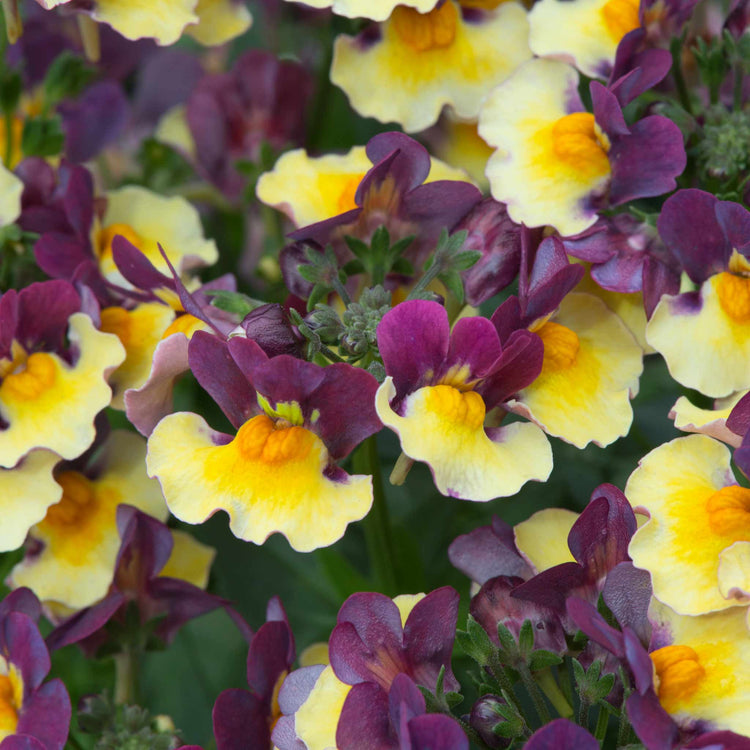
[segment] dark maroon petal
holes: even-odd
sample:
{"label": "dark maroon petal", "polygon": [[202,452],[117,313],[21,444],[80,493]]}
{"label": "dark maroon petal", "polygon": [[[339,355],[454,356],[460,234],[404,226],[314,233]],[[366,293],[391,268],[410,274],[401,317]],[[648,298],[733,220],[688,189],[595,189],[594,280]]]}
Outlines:
{"label": "dark maroon petal", "polygon": [[750,427],[750,393],[743,396],[733,408],[726,421],[726,427],[736,434],[742,436],[746,435]]}
{"label": "dark maroon petal", "polygon": [[634,678],[637,691],[642,695],[652,688],[654,679],[654,665],[649,655],[636,634],[632,629],[626,626],[623,630],[623,641],[625,652],[625,657]]}
{"label": "dark maroon petal", "polygon": [[172,552],[173,544],[172,534],[165,524],[129,505],[120,504],[116,512],[116,520],[121,542],[115,566],[114,585],[121,591],[142,592],[145,588],[146,582],[158,574],[166,564]]}
{"label": "dark maroon petal", "polygon": [[12,347],[12,343],[16,336],[20,312],[19,295],[17,291],[12,288],[0,294],[0,358],[12,359],[11,353]]}
{"label": "dark maroon petal", "polygon": [[599,750],[599,743],[588,731],[568,720],[563,718],[554,720],[535,732],[524,746],[524,750]]}
{"label": "dark maroon petal", "polygon": [[250,644],[247,660],[247,680],[252,692],[261,700],[266,715],[270,715],[272,694],[280,676],[291,669],[291,663],[289,659],[290,645],[292,637],[287,623],[282,621],[267,622],[257,631]]}
{"label": "dark maroon petal", "polygon": [[510,334],[505,343],[503,352],[492,373],[476,390],[482,395],[488,411],[498,405],[503,403],[533,382],[539,375],[543,366],[544,346],[540,336],[527,330],[517,330]]}
{"label": "dark maroon petal", "polygon": [[294,716],[281,716],[276,722],[272,731],[271,738],[274,748],[278,748],[278,750],[307,750],[306,744],[302,741],[298,739],[295,729],[295,723]]}
{"label": "dark maroon petal", "polygon": [[323,384],[325,377],[325,368],[310,362],[286,355],[280,355],[259,364],[252,371],[252,381],[258,393],[262,394],[273,406],[282,403],[298,403],[307,418],[310,414],[304,412],[311,394]]}
{"label": "dark maroon petal", "polygon": [[365,370],[342,363],[335,363],[323,369],[324,379],[320,386],[309,397],[303,408],[305,416],[316,411],[320,414],[317,421],[310,426],[324,441],[331,457],[335,460],[345,457],[360,443],[370,436],[380,431],[382,425],[375,410],[375,396],[378,386],[377,380]]}
{"label": "dark maroon petal", "polygon": [[101,629],[106,624],[125,601],[125,595],[114,590],[98,603],[77,613],[57,627],[50,633],[46,640],[49,650],[54,651],[65,646],[84,640]]}
{"label": "dark maroon petal", "polygon": [[218,696],[212,712],[214,735],[216,740],[217,750],[246,750],[250,748],[266,748],[270,746],[270,735],[268,717],[260,700],[247,691],[239,689],[227,689]]}
{"label": "dark maroon petal", "polygon": [[736,449],[733,455],[733,460],[742,473],[747,477],[750,477],[750,433],[747,433],[743,439],[742,443],[739,448]]}
{"label": "dark maroon petal", "polygon": [[28,734],[39,740],[46,750],[62,750],[68,737],[71,718],[71,705],[69,696],[64,684],[60,679],[54,679],[43,685],[31,695],[29,699],[24,701],[16,731],[19,735]]}
{"label": "dark maroon petal", "polygon": [[398,397],[402,398],[411,392],[431,383],[430,376],[438,372],[448,353],[450,336],[450,329],[447,312],[436,302],[413,300],[399,304],[384,316],[377,327],[378,346],[387,374],[393,377]]}
{"label": "dark maroon petal", "polygon": [[425,234],[429,226],[436,241],[440,230],[444,228],[452,233],[459,222],[482,198],[481,192],[471,183],[461,181],[439,180],[418,187],[405,196],[403,202],[403,209],[405,216],[423,225],[421,233]]}
{"label": "dark maroon petal", "polygon": [[404,191],[412,190],[423,183],[427,178],[431,165],[429,153],[422,145],[410,137],[401,132],[394,131],[379,134],[370,139],[366,147],[366,153],[374,166],[389,158],[394,152],[399,151],[389,170],[398,185]]}
{"label": "dark maroon petal", "polygon": [[29,735],[16,735],[4,738],[0,743],[0,750],[49,750],[39,740]]}
{"label": "dark maroon petal", "polygon": [[714,195],[697,189],[680,190],[665,201],[658,222],[659,233],[669,250],[673,253],[689,276],[695,283],[701,283],[711,276],[726,269],[731,254],[732,248],[717,218],[716,211],[718,201]]}
{"label": "dark maroon petal", "polygon": [[398,746],[396,734],[390,724],[388,706],[388,694],[379,686],[370,682],[355,685],[349,692],[341,711],[336,734],[336,745],[339,750],[361,750],[365,737],[368,750],[397,750]]}
{"label": "dark maroon petal", "polygon": [[595,601],[598,596],[598,589],[592,584],[585,568],[577,563],[570,562],[558,565],[541,572],[526,582],[516,587],[512,593],[513,597],[532,602],[545,606],[562,616],[566,614],[566,599],[571,594]]}
{"label": "dark maroon petal", "polygon": [[233,359],[227,346],[227,342],[208,332],[198,331],[191,338],[188,357],[191,370],[200,384],[216,402],[233,425],[238,428],[257,411],[257,401],[255,391]]}
{"label": "dark maroon petal", "polygon": [[7,660],[18,668],[22,677],[25,696],[34,691],[42,682],[50,670],[50,659],[48,650],[36,624],[29,616],[20,612],[10,612],[0,624],[0,644]]}
{"label": "dark maroon petal", "polygon": [[39,267],[48,275],[54,278],[70,280],[79,266],[87,261],[91,260],[90,254],[79,239],[67,234],[56,232],[49,232],[41,236],[34,245],[34,256]]}
{"label": "dark maroon petal", "polygon": [[609,625],[592,604],[579,598],[571,597],[567,602],[566,606],[568,615],[577,628],[582,631],[592,640],[617,657],[621,658],[625,657],[625,647],[622,633]]}
{"label": "dark maroon petal", "polygon": [[603,289],[625,293],[635,293],[642,291],[643,279],[643,267],[645,259],[643,254],[622,255],[618,253],[608,261],[591,269],[591,277]]}
{"label": "dark maroon petal", "polygon": [[115,264],[124,278],[138,289],[149,290],[161,288],[174,289],[173,279],[159,272],[142,252],[123,236],[115,235],[112,241],[112,253]]}
{"label": "dark maroon petal", "polygon": [[515,545],[513,528],[497,517],[494,517],[492,525],[478,528],[468,534],[457,537],[448,548],[448,556],[452,565],[478,584],[483,584],[492,578],[499,576],[513,576],[526,579],[533,575],[533,571],[525,559],[519,554]]}
{"label": "dark maroon petal", "polygon": [[252,383],[256,368],[267,361],[268,357],[261,347],[254,341],[245,338],[241,336],[232,336],[227,343],[227,347],[230,355],[236,366],[248,382]]}
{"label": "dark maroon petal", "polygon": [[643,289],[644,307],[647,317],[650,318],[663,294],[678,294],[680,286],[680,273],[652,257],[648,257],[645,261],[643,271]]}
{"label": "dark maroon petal", "polygon": [[501,303],[492,315],[490,319],[498,332],[500,338],[501,344],[505,347],[510,336],[513,332],[523,327],[521,304],[519,298],[512,294],[508,299]]}
{"label": "dark maroon petal", "polygon": [[681,132],[675,123],[665,117],[655,115],[644,118],[631,126],[631,135],[614,139],[608,155],[612,171],[612,179],[609,196],[611,205],[618,205],[637,198],[656,196],[672,191],[676,186],[676,178],[684,171],[687,159]]}
{"label": "dark maroon petal", "polygon": [[470,369],[466,378],[468,382],[484,377],[496,364],[503,353],[498,334],[491,322],[487,319],[482,317],[469,317],[458,320],[452,330],[449,349],[444,367],[445,371],[466,366]]}
{"label": "dark maroon petal", "polygon": [[499,623],[505,625],[515,636],[519,635],[523,623],[527,620],[531,621],[534,634],[534,647],[561,653],[566,651],[565,635],[558,616],[548,608],[529,601],[524,601],[512,596],[513,590],[523,583],[523,579],[505,576],[499,576],[486,582],[471,600],[470,613],[485,630],[493,642],[500,645],[497,632]]}
{"label": "dark maroon petal", "polygon": [[67,333],[69,316],[80,309],[81,303],[80,297],[71,284],[60,279],[34,283],[22,290],[19,296],[19,316],[16,337],[27,351],[42,350],[59,352],[63,350]]}
{"label": "dark maroon petal", "polygon": [[416,717],[409,722],[408,729],[411,741],[411,750],[469,750],[468,738],[458,723],[452,718],[446,715],[431,714]]}
{"label": "dark maroon petal", "polygon": [[65,153],[68,159],[77,163],[88,161],[94,157],[105,147],[119,138],[126,126],[130,117],[130,105],[121,87],[112,81],[104,81],[90,86],[78,99],[63,102],[57,106],[62,119],[62,124],[65,135]]}
{"label": "dark maroon petal", "polygon": [[95,194],[93,178],[91,172],[86,168],[63,161],[58,171],[59,187],[63,191],[62,204],[68,223],[78,238],[88,244],[94,215],[94,198]]}
{"label": "dark maroon petal", "polygon": [[9,593],[0,603],[0,622],[11,612],[19,612],[24,614],[31,618],[36,623],[41,615],[41,605],[35,594],[29,589],[25,587],[21,587]]}
{"label": "dark maroon petal", "polygon": [[460,686],[453,675],[451,665],[451,657],[455,635],[460,596],[450,585],[431,592],[417,603],[408,616],[403,631],[403,641],[407,659],[412,669],[411,675],[417,684],[434,691],[441,668],[445,665],[445,678],[444,683],[447,690],[458,690]]}
{"label": "dark maroon petal", "polygon": [[574,558],[586,569],[591,581],[601,581],[611,569],[621,562],[629,559],[627,551],[630,540],[637,527],[636,519],[630,504],[618,488],[610,484],[602,484],[593,491],[591,500],[572,527],[568,537],[568,545]]}
{"label": "dark maroon petal", "polygon": [[709,748],[712,750],[750,750],[750,738],[733,733],[729,731],[713,731],[701,735],[684,746],[685,750],[689,750],[695,748]]}
{"label": "dark maroon petal", "polygon": [[729,201],[718,201],[715,208],[718,223],[724,231],[731,247],[746,256],[750,256],[750,212],[745,207],[738,203]]}
{"label": "dark maroon petal", "polygon": [[597,81],[591,81],[590,88],[593,108],[596,124],[611,138],[618,136],[628,136],[630,132],[625,121],[620,104],[615,94]]}
{"label": "dark maroon petal", "polygon": [[404,672],[395,677],[388,694],[388,702],[391,725],[400,733],[400,728],[412,718],[426,712],[426,706],[424,697],[414,681]]}
{"label": "dark maroon petal", "polygon": [[628,697],[626,705],[628,717],[636,734],[647,750],[669,750],[677,745],[679,738],[679,730],[676,724],[662,707],[653,690],[644,695],[634,692]]}
{"label": "dark maroon petal", "polygon": [[610,79],[609,89],[616,95],[621,106],[624,107],[642,93],[659,83],[669,72],[672,63],[671,54],[665,49],[642,49],[647,32],[641,27],[626,34],[618,45],[615,62]]}
{"label": "dark maroon petal", "polygon": [[304,346],[304,340],[291,323],[286,309],[279,303],[263,305],[250,312],[242,321],[241,325],[249,339],[255,341],[269,357],[285,354],[293,356],[301,356]]}
{"label": "dark maroon petal", "polygon": [[320,675],[325,668],[322,664],[296,669],[288,675],[281,687],[278,698],[281,711],[286,715],[294,714],[303,704],[307,699]]}
{"label": "dark maroon petal", "polygon": [[633,629],[644,644],[648,644],[650,637],[650,627],[647,616],[647,612],[652,593],[650,574],[646,571],[634,567],[632,563],[626,561],[619,564],[608,572],[602,593],[605,603],[617,620],[621,628],[628,626]]}

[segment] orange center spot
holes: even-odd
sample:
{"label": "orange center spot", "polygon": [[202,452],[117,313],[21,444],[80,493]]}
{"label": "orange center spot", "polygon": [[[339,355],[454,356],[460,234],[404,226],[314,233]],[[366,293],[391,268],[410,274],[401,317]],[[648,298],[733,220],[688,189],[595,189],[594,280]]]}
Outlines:
{"label": "orange center spot", "polygon": [[610,0],[604,6],[601,11],[606,28],[614,41],[619,42],[627,33],[640,26],[639,15],[639,0]]}
{"label": "orange center spot", "polygon": [[18,722],[18,707],[15,703],[15,699],[13,682],[9,676],[0,674],[0,738],[3,738],[11,734],[15,733]]}
{"label": "orange center spot", "polygon": [[141,249],[142,239],[131,226],[123,223],[115,223],[103,228],[99,231],[97,241],[99,259],[103,260],[112,258],[112,242],[115,236],[119,235],[123,237],[133,244],[136,248]]}
{"label": "orange center spot", "polygon": [[731,537],[736,541],[750,541],[750,489],[735,485],[731,485],[721,489],[710,496],[706,504],[706,509],[709,516],[709,524],[712,531],[717,534]]}
{"label": "orange center spot", "polygon": [[659,700],[665,709],[671,713],[680,709],[681,704],[688,700],[696,692],[705,673],[705,669],[700,663],[698,655],[691,647],[686,646],[672,645],[653,651],[650,656],[656,670]]}
{"label": "orange center spot", "polygon": [[201,330],[206,327],[203,321],[189,314],[184,314],[178,316],[165,331],[162,338],[166,338],[170,335],[176,333],[183,333],[189,339],[196,330]]}
{"label": "orange center spot", "polygon": [[443,5],[425,14],[420,13],[414,9],[403,6],[397,6],[391,16],[391,21],[398,35],[406,44],[417,52],[422,52],[449,47],[453,42],[455,38],[458,19],[458,12],[456,6],[451,0],[447,0]]}
{"label": "orange center spot", "polygon": [[556,121],[552,128],[553,152],[559,160],[572,167],[586,179],[609,174],[610,168],[607,152],[609,147],[609,141],[596,125],[593,114],[586,112],[577,112],[564,116]]}
{"label": "orange center spot", "polygon": [[716,289],[721,308],[729,318],[738,323],[747,323],[750,319],[750,278],[740,276],[727,272],[719,273]]}
{"label": "orange center spot", "polygon": [[541,337],[544,347],[544,356],[542,373],[547,374],[567,369],[575,363],[580,346],[580,342],[576,333],[570,329],[554,322],[548,320],[535,332]]}
{"label": "orange center spot", "polygon": [[[10,156],[10,162],[4,166],[12,171],[23,157],[23,152],[21,147],[24,124],[24,119],[18,116],[14,116],[11,122],[11,126],[10,130],[12,139],[12,148]],[[3,163],[7,149],[8,133],[5,120],[3,117],[0,121],[0,163]]]}
{"label": "orange center spot", "polygon": [[7,374],[0,385],[0,400],[15,401],[32,401],[37,399],[54,385],[57,377],[57,365],[53,355],[42,352],[32,353],[19,367],[21,368]]}
{"label": "orange center spot", "polygon": [[106,333],[111,333],[117,335],[125,348],[128,349],[132,336],[132,323],[129,312],[123,308],[118,306],[104,308],[101,312],[101,321],[100,330]]}
{"label": "orange center spot", "polygon": [[316,436],[304,427],[290,426],[282,420],[276,423],[266,415],[259,415],[247,421],[239,430],[235,440],[241,454],[247,461],[259,461],[266,464],[277,464],[304,460],[309,454],[314,445]]}
{"label": "orange center spot", "polygon": [[505,0],[459,0],[462,7],[475,8],[490,10],[497,8],[502,3],[507,1]]}
{"label": "orange center spot", "polygon": [[80,473],[73,471],[60,473],[56,480],[63,487],[63,494],[61,500],[49,508],[43,523],[62,529],[68,527],[80,525],[83,518],[92,510],[94,503],[94,492],[90,481]]}
{"label": "orange center spot", "polygon": [[337,201],[337,208],[339,213],[344,213],[357,207],[355,200],[356,191],[364,175],[353,175],[346,181]]}
{"label": "orange center spot", "polygon": [[427,409],[442,416],[445,420],[465,426],[471,430],[477,430],[483,425],[486,411],[484,402],[480,395],[474,391],[462,392],[450,385],[438,385],[427,389],[425,400],[425,405]]}
{"label": "orange center spot", "polygon": [[270,709],[270,714],[268,718],[270,731],[272,731],[282,714],[279,704],[278,698],[281,687],[284,681],[288,675],[288,671],[284,670],[279,676],[274,686],[272,693]]}

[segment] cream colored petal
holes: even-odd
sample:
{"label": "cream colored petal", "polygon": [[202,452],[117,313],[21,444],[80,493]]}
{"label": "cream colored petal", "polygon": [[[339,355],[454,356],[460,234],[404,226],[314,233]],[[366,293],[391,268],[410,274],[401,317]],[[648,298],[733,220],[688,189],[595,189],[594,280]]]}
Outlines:
{"label": "cream colored petal", "polygon": [[0,162],[0,227],[13,223],[21,213],[21,195],[23,191],[23,184],[20,179],[7,169]]}
{"label": "cream colored petal", "polygon": [[697,313],[684,312],[683,297],[666,295],[662,297],[649,322],[646,331],[647,341],[664,357],[672,377],[686,387],[693,388],[710,397],[725,397],[734,392],[750,388],[750,323],[733,321],[722,309],[717,292],[720,274],[705,281],[700,290],[701,305]]}
{"label": "cream colored petal", "polygon": [[703,435],[691,435],[673,440],[658,447],[645,456],[627,482],[625,493],[633,509],[650,514],[650,520],[637,530],[629,546],[629,553],[635,566],[650,571],[655,597],[681,614],[696,615],[724,609],[737,604],[724,598],[718,586],[719,554],[736,540],[732,535],[713,532],[706,504],[709,498],[724,486],[736,484],[730,468],[730,453],[725,445]]}
{"label": "cream colored petal", "polygon": [[726,398],[716,400],[714,409],[704,409],[694,406],[686,397],[682,396],[677,400],[669,413],[669,418],[674,420],[675,427],[681,431],[704,434],[722,441],[736,448],[741,444],[742,438],[734,433],[726,427],[726,420],[736,404],[747,391],[741,391]]}
{"label": "cream colored petal", "polygon": [[158,122],[153,137],[157,140],[170,146],[192,158],[196,157],[196,146],[186,119],[186,105],[178,105],[168,110]]}
{"label": "cream colored petal", "polygon": [[528,387],[519,393],[516,400],[509,403],[511,410],[532,419],[548,433],[582,448],[591,442],[603,447],[628,433],[633,419],[630,394],[642,371],[642,351],[618,316],[611,312],[601,300],[588,294],[572,293],[567,295],[552,320],[576,333],[581,346],[573,364],[565,369],[545,371]]}
{"label": "cream colored petal", "polygon": [[533,424],[517,422],[503,427],[490,438],[484,428],[484,404],[475,392],[462,393],[449,386],[424,387],[407,396],[404,417],[391,410],[390,401],[396,396],[392,378],[388,377],[376,393],[376,410],[381,421],[399,435],[403,452],[412,459],[423,461],[430,466],[437,489],[444,495],[482,502],[515,494],[529,480],[545,481],[551,472],[552,464],[551,448],[543,433]]}
{"label": "cream colored petal", "polygon": [[240,35],[249,29],[252,23],[252,16],[244,0],[198,0],[195,12],[199,19],[198,23],[187,27],[186,32],[200,43],[207,46],[214,46],[223,44]]}
{"label": "cream colored petal", "polygon": [[718,583],[721,594],[727,599],[733,599],[743,604],[750,604],[750,541],[739,541],[722,551],[719,556]]}
{"label": "cream colored petal", "polygon": [[[335,14],[351,18],[366,18],[376,21],[385,21],[397,5],[402,5],[416,9],[421,13],[426,13],[436,6],[439,0],[304,0],[304,5],[318,9],[331,8]],[[301,2],[301,0],[288,0],[292,2]]]}
{"label": "cream colored petal", "polygon": [[105,378],[124,360],[125,352],[117,336],[97,331],[88,315],[76,312],[69,320],[68,336],[72,346],[81,353],[72,368],[55,354],[38,353],[45,372],[36,376],[37,384],[30,390],[16,388],[12,380],[15,376],[7,376],[0,386],[0,414],[10,426],[0,431],[0,467],[11,468],[32,448],[48,448],[69,461],[82,454],[93,442],[95,434],[93,421],[96,415],[110,403],[112,392]]}
{"label": "cream colored petal", "polygon": [[62,495],[62,488],[55,481],[52,474],[53,467],[61,460],[56,454],[45,450],[35,450],[27,454],[16,467],[9,469],[0,468],[0,506],[3,520],[0,526],[0,552],[14,550],[22,545],[30,527],[43,519],[49,506],[59,501]]}
{"label": "cream colored petal", "polygon": [[320,675],[308,697],[295,714],[295,730],[299,739],[303,741],[307,750],[336,750],[336,732],[343,705],[351,687],[339,681],[331,667],[327,666]]}
{"label": "cream colored petal", "polygon": [[323,473],[328,461],[327,451],[318,437],[303,428],[294,428],[307,434],[297,434],[307,450],[283,460],[250,459],[242,450],[243,439],[239,436],[227,445],[217,444],[219,434],[212,431],[201,417],[187,412],[166,416],[155,428],[149,440],[148,469],[150,475],[158,477],[169,507],[174,515],[187,523],[199,524],[218,510],[225,510],[230,517],[230,529],[239,538],[261,544],[274,532],[282,533],[297,551],[307,551],[332,544],[342,536],[348,524],[365,516],[372,504],[372,485],[370,476],[352,475],[345,482],[329,480]]}
{"label": "cream colored petal", "polygon": [[[127,186],[107,193],[107,206],[102,222],[102,228],[118,224],[130,226],[140,239],[139,248],[157,269],[169,276],[170,272],[158,249],[158,244],[162,245],[170,260],[180,274],[197,267],[214,264],[218,258],[218,251],[214,241],[205,239],[198,211],[187,201],[179,196],[165,197],[139,186]],[[110,254],[104,257],[100,263],[102,271],[110,281],[127,287],[131,287],[120,274]]]}
{"label": "cream colored petal", "polygon": [[528,519],[514,526],[515,543],[519,551],[538,572],[566,562],[575,562],[567,543],[568,535],[579,514],[566,509],[556,508],[548,508],[535,513]]}
{"label": "cream colored petal", "polygon": [[402,628],[404,627],[411,612],[418,602],[425,597],[425,593],[420,593],[413,595],[404,594],[396,596],[393,600],[399,610]]}
{"label": "cream colored petal", "polygon": [[92,13],[95,20],[109,24],[117,31],[128,39],[154,38],[159,45],[170,45],[178,40],[186,26],[197,22],[198,18],[194,11],[198,0],[96,0]]}
{"label": "cream colored petal", "polygon": [[191,534],[177,530],[171,530],[174,544],[170,557],[161,572],[160,576],[176,578],[186,581],[202,589],[207,587],[211,566],[216,555],[215,549],[196,540]]}
{"label": "cream colored petal", "polygon": [[463,121],[453,117],[446,117],[444,123],[444,134],[435,145],[435,152],[448,164],[465,169],[472,179],[483,191],[488,191],[489,183],[485,174],[486,165],[494,150],[479,136],[477,129],[478,124],[476,120]]}
{"label": "cream colored petal", "polygon": [[105,596],[114,574],[114,567],[120,543],[116,520],[117,506],[122,503],[131,505],[161,520],[166,519],[167,511],[158,483],[147,477],[145,469],[146,441],[131,431],[114,431],[105,444],[98,460],[99,472],[91,482],[93,498],[80,517],[70,524],[52,522],[49,516],[32,528],[30,535],[43,544],[40,554],[26,558],[13,569],[11,576],[14,586],[29,586],[42,601],[51,601],[76,610],[89,606]]}
{"label": "cream colored petal", "polygon": [[340,36],[335,41],[331,80],[345,91],[353,107],[364,116],[373,117],[383,122],[399,122],[407,132],[420,131],[435,123],[445,105],[450,105],[461,118],[476,118],[482,98],[532,55],[527,44],[528,28],[525,9],[513,2],[506,2],[488,14],[487,19],[476,23],[466,23],[458,16],[455,38],[451,45],[419,52],[402,40],[390,21],[382,27],[383,38],[364,49],[354,37]]}

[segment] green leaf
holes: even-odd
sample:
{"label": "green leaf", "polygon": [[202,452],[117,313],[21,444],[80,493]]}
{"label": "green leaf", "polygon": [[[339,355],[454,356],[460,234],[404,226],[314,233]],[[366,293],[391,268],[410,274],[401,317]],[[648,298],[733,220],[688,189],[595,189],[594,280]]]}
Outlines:
{"label": "green leaf", "polygon": [[235,315],[241,320],[250,312],[265,303],[255,300],[241,293],[224,290],[207,290],[205,294],[211,298],[211,304],[215,307]]}
{"label": "green leaf", "polygon": [[319,279],[319,271],[315,266],[307,264],[299,264],[297,267],[297,271],[302,278],[312,283],[316,283]]}
{"label": "green leaf", "polygon": [[367,244],[358,238],[346,235],[344,239],[348,247],[354,255],[360,258],[366,257],[369,253],[370,249]]}
{"label": "green leaf", "polygon": [[447,271],[438,275],[438,278],[454,296],[461,305],[464,300],[464,287],[462,277],[455,271]]}
{"label": "green leaf", "polygon": [[96,69],[88,65],[83,58],[67,50],[56,57],[46,73],[43,84],[45,101],[50,107],[65,99],[76,97],[82,92],[97,75]]}
{"label": "green leaf", "polygon": [[480,251],[473,250],[471,251],[463,251],[458,253],[453,257],[452,268],[457,271],[461,271],[469,269],[481,259],[482,255]]}
{"label": "green leaf", "polygon": [[533,650],[534,642],[534,635],[533,626],[530,619],[526,619],[523,623],[519,633],[518,643],[520,654],[522,659],[527,660]]}
{"label": "green leaf", "polygon": [[414,274],[415,270],[411,262],[403,257],[398,257],[391,266],[391,270],[396,273],[402,274],[407,276],[411,276]]}
{"label": "green leaf", "polygon": [[463,702],[463,695],[454,691],[450,691],[444,694],[445,699],[448,705],[451,709]]}
{"label": "green leaf", "polygon": [[314,309],[316,305],[324,301],[330,291],[328,287],[317,283],[313,288],[307,302],[307,308],[309,312]]}
{"label": "green leaf", "polygon": [[498,622],[497,627],[498,638],[499,638],[501,648],[505,653],[515,655],[517,652],[517,645],[516,640],[513,634],[502,622]]}
{"label": "green leaf", "polygon": [[18,107],[22,90],[22,80],[20,74],[11,70],[9,70],[0,77],[0,108],[2,112],[12,116],[15,113]]}
{"label": "green leaf", "polygon": [[532,672],[542,670],[562,663],[563,659],[557,654],[553,652],[541,649],[533,652],[529,657],[528,664]]}
{"label": "green leaf", "polygon": [[58,115],[46,118],[27,119],[24,124],[22,136],[22,149],[24,156],[37,156],[41,157],[54,156],[61,153],[64,142],[64,134],[61,127],[61,121]]}
{"label": "green leaf", "polygon": [[344,274],[348,277],[363,273],[365,269],[362,261],[358,259],[354,259],[345,264],[342,270]]}

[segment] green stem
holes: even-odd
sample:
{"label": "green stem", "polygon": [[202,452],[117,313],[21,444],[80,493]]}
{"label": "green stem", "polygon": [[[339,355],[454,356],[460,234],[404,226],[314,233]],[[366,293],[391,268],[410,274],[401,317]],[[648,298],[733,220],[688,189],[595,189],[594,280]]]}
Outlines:
{"label": "green stem", "polygon": [[519,673],[522,679],[524,685],[531,698],[537,713],[543,725],[551,722],[551,717],[542,693],[527,665],[525,663],[519,666]]}
{"label": "green stem", "polygon": [[626,703],[629,692],[626,690],[621,704],[619,722],[618,731],[617,748],[622,747],[627,744],[630,738],[630,723],[627,714]]}
{"label": "green stem", "polygon": [[588,700],[581,696],[578,712],[577,723],[583,727],[588,729],[589,716],[590,704]]}
{"label": "green stem", "polygon": [[13,166],[12,163],[14,143],[13,130],[13,113],[6,111],[4,115],[5,139],[6,138],[4,159],[3,163],[8,170],[12,170]]}
{"label": "green stem", "polygon": [[390,475],[389,480],[391,484],[398,486],[403,485],[415,461],[402,452],[399,456]]}
{"label": "green stem", "polygon": [[322,354],[332,362],[342,363],[346,362],[346,361],[330,349],[324,345],[320,345],[320,353]]}
{"label": "green stem", "polygon": [[673,38],[670,45],[670,50],[672,57],[672,73],[680,101],[683,107],[688,113],[693,114],[692,106],[689,94],[682,71],[681,60],[681,51],[683,42],[683,38]]}
{"label": "green stem", "polygon": [[68,738],[68,744],[74,746],[78,750],[85,750],[84,746],[71,731]]}
{"label": "green stem", "polygon": [[606,736],[609,722],[609,711],[601,705],[600,707],[594,735],[597,740],[601,743],[603,742]]}
{"label": "green stem", "polygon": [[139,699],[139,688],[140,654],[135,647],[129,647],[126,651],[119,653],[114,656],[116,672],[114,700],[117,705],[138,705]]}
{"label": "green stem", "polygon": [[513,684],[510,679],[507,672],[496,654],[491,660],[488,669],[489,673],[498,684],[503,692],[511,699],[520,713],[522,713],[521,707],[517,699],[513,688]]}
{"label": "green stem", "polygon": [[382,592],[391,594],[396,593],[396,580],[393,565],[393,547],[388,509],[384,491],[376,439],[376,435],[372,435],[363,442],[353,456],[354,473],[371,475],[373,486],[373,504],[369,514],[362,522],[370,561],[372,579]]}
{"label": "green stem", "polygon": [[571,718],[574,712],[572,707],[561,690],[550,669],[546,669],[535,674],[537,683],[550,701],[555,709],[562,718]]}

